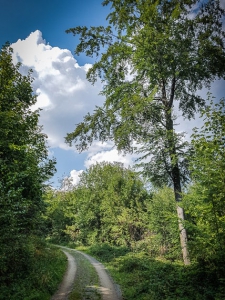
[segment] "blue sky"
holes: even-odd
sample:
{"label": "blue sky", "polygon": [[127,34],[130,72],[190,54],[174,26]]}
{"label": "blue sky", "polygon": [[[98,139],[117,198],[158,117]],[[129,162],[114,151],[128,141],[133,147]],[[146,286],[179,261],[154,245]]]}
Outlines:
{"label": "blue sky", "polygon": [[[50,155],[57,159],[57,172],[52,181],[54,186],[59,186],[58,181],[66,176],[71,176],[76,184],[79,173],[97,161],[120,161],[127,166],[132,164],[135,157],[131,155],[122,156],[113,147],[112,143],[101,144],[97,142],[92,145],[89,150],[81,154],[77,153],[74,148],[70,148],[64,142],[65,135],[73,130],[87,112],[93,111],[95,105],[101,105],[104,99],[99,94],[102,86],[98,81],[94,87],[86,80],[86,72],[93,61],[83,55],[75,57],[73,52],[78,40],[70,34],[66,34],[65,30],[79,25],[92,26],[104,25],[106,17],[109,11],[109,7],[102,7],[101,0],[50,0],[0,0],[0,44],[3,45],[7,40],[11,43],[14,50],[14,61],[22,61],[24,73],[32,67],[35,80],[33,86],[34,91],[38,96],[37,107],[42,108],[40,119],[40,123],[43,127],[43,131],[49,136],[48,141],[50,148]],[[213,93],[220,97],[224,96],[223,82],[216,82],[213,87]],[[187,130],[197,124],[194,122],[182,121],[182,130]]]}
{"label": "blue sky", "polygon": [[[57,161],[57,172],[51,180],[54,186],[58,186],[60,181],[63,177],[72,175],[76,183],[78,173],[84,170],[97,160],[115,160],[123,162],[127,167],[132,161],[131,156],[124,157],[118,154],[116,150],[112,148],[112,144],[105,144],[95,143],[89,151],[81,154],[77,153],[74,148],[69,148],[64,142],[65,135],[73,130],[77,124],[88,111],[93,111],[94,107],[103,103],[103,98],[98,95],[101,89],[100,82],[93,88],[86,80],[87,66],[94,61],[82,54],[78,57],[74,57],[74,49],[79,40],[70,34],[66,34],[65,30],[79,25],[92,26],[104,25],[109,8],[101,5],[102,0],[56,0],[52,1],[34,0],[0,0],[0,44],[3,45],[7,40],[11,43],[14,49],[16,63],[18,57],[23,64],[25,73],[30,67],[34,71],[33,75],[35,79],[33,87],[38,96],[38,107],[42,108],[40,120],[43,130],[49,136],[50,156],[55,157]],[[73,64],[77,64],[76,69]]]}
{"label": "blue sky", "polygon": [[[30,33],[39,30],[43,33],[44,39],[53,47],[65,48],[73,51],[77,40],[70,35],[64,33],[66,29],[80,25],[93,25],[95,26],[102,25],[105,21],[109,8],[101,6],[102,0],[44,0],[0,0],[0,33],[1,31],[0,40],[1,45],[8,41],[12,43],[16,42],[19,39],[24,39],[28,37]],[[86,63],[88,59],[83,57],[79,57],[78,60],[80,64]]]}

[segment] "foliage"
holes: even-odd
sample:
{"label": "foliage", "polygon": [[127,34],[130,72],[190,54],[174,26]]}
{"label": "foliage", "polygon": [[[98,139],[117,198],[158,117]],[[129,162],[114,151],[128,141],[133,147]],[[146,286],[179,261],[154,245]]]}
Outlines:
{"label": "foliage", "polygon": [[[105,0],[102,5],[111,5],[111,11],[107,18],[109,26],[105,27],[101,26],[88,28],[84,26],[72,28],[66,31],[75,35],[80,35],[80,42],[77,46],[75,52],[78,56],[82,51],[88,56],[96,56],[96,61],[88,73],[87,77],[93,84],[99,76],[104,84],[102,93],[106,98],[103,107],[97,107],[93,114],[88,114],[84,117],[84,121],[77,125],[75,131],[67,135],[66,140],[70,144],[74,141],[78,150],[83,151],[96,139],[103,141],[113,140],[118,149],[126,151],[135,151],[133,140],[143,145],[144,157],[154,156],[149,167],[149,162],[146,166],[149,174],[153,178],[158,175],[164,179],[167,172],[167,181],[174,183],[177,190],[180,181],[179,174],[182,170],[181,161],[178,157],[184,146],[174,131],[173,109],[175,100],[179,101],[179,105],[183,115],[189,118],[193,116],[198,107],[204,105],[204,101],[195,92],[204,85],[208,86],[216,77],[224,77],[224,69],[221,62],[225,60],[224,50],[224,34],[222,28],[222,17],[224,12],[220,7],[218,1],[165,1]],[[154,149],[159,150],[156,154]]]}
{"label": "foliage", "polygon": [[49,190],[45,197],[47,208],[45,216],[47,225],[46,232],[50,240],[55,243],[81,245],[91,245],[95,243],[107,243],[110,245],[122,245],[136,251],[146,251],[151,257],[165,257],[171,260],[180,259],[178,242],[179,238],[179,234],[177,227],[176,207],[173,196],[173,192],[169,187],[148,192],[140,179],[138,174],[131,170],[124,168],[121,164],[115,163],[101,163],[91,167],[81,175],[80,182],[73,190],[67,191],[57,191]]}
{"label": "foliage", "polygon": [[[101,163],[90,167],[87,171],[83,172],[80,177],[80,182],[72,191],[65,193],[61,191],[56,194],[56,196],[49,200],[49,207],[48,211],[52,210],[62,214],[63,216],[58,215],[53,222],[58,222],[59,226],[65,232],[69,235],[71,239],[77,243],[88,244],[105,241],[113,244],[134,246],[135,242],[142,239],[146,226],[146,219],[145,217],[146,207],[145,203],[149,197],[143,183],[136,172],[125,168],[120,163]],[[54,202],[56,198],[57,208],[54,210]],[[61,225],[66,223],[66,231],[64,226]],[[56,232],[60,232],[55,228]]]}
{"label": "foliage", "polygon": [[[105,141],[113,140],[117,148],[126,152],[133,152],[142,153],[141,164],[145,172],[152,182],[162,186],[166,182],[173,186],[176,203],[181,201],[181,188],[182,180],[187,180],[186,163],[183,157],[186,145],[175,131],[174,112],[174,102],[178,100],[178,105],[184,117],[192,118],[197,110],[205,104],[204,100],[195,92],[205,86],[209,87],[211,82],[217,78],[225,78],[225,69],[224,32],[222,28],[222,22],[224,11],[220,6],[219,1],[210,0],[206,1],[188,1],[118,0],[104,0],[103,5],[111,5],[111,11],[107,18],[109,25],[89,28],[79,26],[66,31],[80,37],[80,41],[75,50],[76,55],[83,52],[88,56],[95,57],[96,61],[87,73],[88,80],[94,84],[99,76],[103,83],[103,89],[101,94],[105,96],[105,101],[102,107],[97,107],[93,114],[88,113],[82,122],[78,124],[72,133],[67,134],[66,141],[71,145],[73,141],[79,151],[83,151],[95,140]],[[181,220],[185,219],[182,208],[178,207],[179,228],[184,261],[188,265],[187,238],[186,231]]]}
{"label": "foliage", "polygon": [[202,264],[193,264],[190,266],[184,266],[179,263],[173,263],[162,260],[156,260],[151,258],[143,252],[137,253],[126,251],[122,248],[106,245],[94,245],[84,250],[89,254],[94,256],[106,266],[113,278],[121,287],[124,300],[151,300],[166,299],[197,300],[204,300],[215,299],[220,300],[224,299],[225,294],[225,290],[223,282],[217,275],[215,269],[206,269]]}
{"label": "foliage", "polygon": [[89,253],[89,254],[99,258],[101,257],[101,261],[104,263],[110,262],[111,261],[115,258],[124,256],[130,252],[130,251],[127,247],[123,246],[114,246],[110,245],[107,243],[103,243],[99,244],[94,244],[88,247],[89,246],[83,247],[78,247],[81,251]]}
{"label": "foliage", "polygon": [[72,192],[60,190],[61,191],[54,190],[50,188],[45,191],[44,198],[45,203],[46,207],[46,210],[43,216],[45,227],[45,233],[46,237],[54,243],[62,244],[70,242],[70,237],[67,233],[67,227],[71,226],[74,218],[73,211],[73,207],[71,207],[72,202],[73,204],[74,195]]}
{"label": "foliage", "polygon": [[222,98],[219,103],[215,104],[211,100],[210,105],[200,112],[205,124],[199,129],[195,128],[192,137],[192,155],[190,159],[190,164],[193,183],[185,197],[184,205],[189,215],[190,222],[188,223],[190,234],[190,246],[193,257],[207,261],[216,259],[219,268],[219,264],[225,259],[224,255],[225,251],[225,184],[225,109],[225,102]]}
{"label": "foliage", "polygon": [[154,257],[164,257],[172,260],[176,259],[180,259],[179,238],[179,234],[177,226],[178,221],[176,215],[176,205],[174,201],[174,197],[173,192],[170,188],[164,186],[164,188],[156,190],[152,193],[152,199],[148,202],[147,206],[148,214],[148,222],[149,234],[147,234],[146,238],[149,242],[146,241],[147,246],[144,250],[149,253]]}
{"label": "foliage", "polygon": [[32,105],[36,103],[36,97],[33,93],[31,85],[32,81],[31,74],[24,76],[19,72],[20,64],[14,65],[12,61],[12,50],[7,43],[0,51],[0,161],[0,246],[0,280],[1,284],[10,284],[15,279],[24,275],[30,266],[29,259],[33,252],[29,243],[30,237],[41,234],[42,221],[41,220],[41,214],[44,210],[44,203],[42,197],[46,180],[50,178],[55,170],[54,165],[54,161],[48,159],[48,151],[46,145],[46,135],[41,132],[41,128],[38,124],[39,112],[31,109]]}
{"label": "foliage", "polygon": [[30,237],[28,241],[28,238],[24,247],[26,250],[26,254],[25,258],[29,264],[29,267],[26,271],[22,270],[20,276],[17,278],[7,278],[10,280],[7,282],[1,282],[0,289],[0,299],[5,300],[5,299],[16,300],[48,300],[54,293],[62,279],[62,278],[67,266],[67,262],[64,254],[59,250],[49,245],[46,245],[45,241],[35,237]]}

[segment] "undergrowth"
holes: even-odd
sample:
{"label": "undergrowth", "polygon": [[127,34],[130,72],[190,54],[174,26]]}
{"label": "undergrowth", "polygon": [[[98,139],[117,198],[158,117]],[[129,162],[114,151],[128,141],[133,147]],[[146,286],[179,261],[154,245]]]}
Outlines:
{"label": "undergrowth", "polygon": [[161,259],[153,259],[146,253],[142,252],[140,253],[130,252],[125,248],[113,247],[107,244],[95,245],[87,248],[83,248],[82,250],[95,257],[106,266],[114,279],[120,286],[122,291],[124,300],[157,300],[161,299],[170,300],[221,300],[225,299],[225,287],[223,273],[219,274],[209,266],[199,263],[194,263],[189,266],[185,266],[180,262],[172,262]]}
{"label": "undergrowth", "polygon": [[0,278],[1,283],[0,286],[0,299],[3,300],[9,299],[12,300],[49,300],[54,293],[62,279],[67,267],[67,261],[65,255],[58,249],[52,246],[46,244],[42,241],[34,242],[36,243],[32,243],[32,248],[29,244],[25,246],[28,248],[26,253],[27,265],[25,269],[21,268],[19,273],[14,272],[14,276],[11,276],[11,274],[6,274],[5,278]]}

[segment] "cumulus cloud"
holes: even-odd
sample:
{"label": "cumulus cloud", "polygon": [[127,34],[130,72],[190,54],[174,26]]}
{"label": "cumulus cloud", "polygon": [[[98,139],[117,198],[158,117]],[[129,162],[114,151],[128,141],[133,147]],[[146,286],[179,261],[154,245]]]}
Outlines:
{"label": "cumulus cloud", "polygon": [[78,184],[80,180],[80,176],[83,172],[83,170],[78,170],[80,171],[74,170],[73,169],[70,173],[70,177],[73,185],[77,185]]}
{"label": "cumulus cloud", "polygon": [[[93,86],[87,81],[86,76],[87,71],[93,65],[87,64],[80,66],[77,61],[69,50],[51,46],[43,39],[41,31],[32,32],[25,40],[19,40],[15,43],[11,45],[14,51],[13,56],[14,63],[22,62],[21,71],[25,74],[32,68],[33,84],[33,89],[37,96],[37,103],[34,105],[33,110],[41,108],[40,117],[40,123],[43,127],[44,132],[48,135],[48,140],[50,148],[49,153],[51,157],[55,154],[53,149],[58,147],[64,150],[72,149],[64,143],[64,138],[66,134],[73,131],[76,125],[83,120],[83,116],[88,112],[92,112],[96,105],[100,107],[103,103],[103,97],[98,94],[103,87],[99,81]],[[113,147],[113,143],[103,143],[96,141],[86,153],[87,157],[83,164],[84,169],[97,162],[107,161],[111,162],[118,161],[124,163],[125,167],[133,163],[131,155],[124,156],[118,153]],[[67,189],[70,184],[75,185],[80,181],[79,176],[84,170],[71,170],[69,176],[65,178],[64,184]],[[65,171],[68,170],[69,166],[64,165]],[[64,160],[63,155],[56,159]]]}
{"label": "cumulus cloud", "polygon": [[[98,151],[101,147],[100,146],[100,144],[94,146],[94,148],[92,148],[92,152],[88,154],[88,158],[85,160],[84,165],[87,169],[92,165],[103,162],[111,162],[111,163],[115,162],[119,162],[123,163],[124,167],[128,167],[133,165],[134,161],[134,156],[130,155],[125,156],[121,154],[115,149]],[[68,178],[70,182],[74,186],[78,184],[80,180],[80,175],[82,174],[83,170],[72,170],[69,177]],[[105,149],[111,147],[105,143],[102,147],[103,148]]]}
{"label": "cumulus cloud", "polygon": [[123,163],[125,167],[127,167],[133,164],[132,156],[131,155],[127,155],[125,156],[121,154],[115,149],[107,151],[102,151],[97,153],[93,155],[89,154],[88,158],[85,162],[85,165],[87,168],[94,164],[99,163],[104,161],[111,162],[119,162]]}
{"label": "cumulus cloud", "polygon": [[[54,148],[58,147],[65,150],[71,149],[64,142],[64,138],[66,134],[73,131],[76,124],[80,123],[88,112],[92,112],[96,105],[100,107],[103,103],[103,97],[99,95],[102,85],[98,81],[93,87],[86,79],[86,74],[91,65],[87,64],[80,66],[77,61],[69,50],[51,46],[43,39],[41,31],[32,32],[25,40],[19,40],[15,43],[11,45],[14,51],[13,59],[15,63],[20,61],[22,64],[21,71],[25,73],[32,68],[34,78],[33,89],[37,96],[37,102],[33,109],[41,108],[40,124],[43,125],[44,131],[48,136],[50,148]],[[83,166],[87,168],[96,163],[106,161],[113,162],[115,161],[123,163],[125,167],[132,166],[136,157],[137,156],[129,155],[124,156],[115,149],[112,142],[103,143],[96,142],[86,151],[87,156]],[[178,131],[190,131],[196,124],[199,124],[199,120],[192,121],[184,120],[181,117],[177,120],[180,125]],[[224,81],[217,80],[213,85],[211,91],[213,95],[220,98],[224,96]],[[79,176],[83,171],[72,170],[69,177],[74,185],[79,182]],[[200,92],[206,95],[207,91],[204,89]],[[224,5],[224,0],[221,0],[221,5]],[[69,171],[73,168],[70,164]],[[69,166],[65,167],[66,172]]]}
{"label": "cumulus cloud", "polygon": [[34,80],[33,87],[34,91],[37,95],[37,102],[34,108],[42,108],[40,119],[40,123],[44,126],[44,132],[49,136],[49,143],[51,147],[59,147],[65,149],[69,148],[64,142],[64,138],[68,132],[74,131],[75,125],[80,122],[88,111],[92,111],[96,105],[101,105],[103,101],[102,97],[98,95],[101,89],[101,84],[97,82],[96,86],[92,86],[86,79],[86,72],[91,67],[90,63],[80,67],[70,50],[49,46],[42,37],[42,33],[38,30],[33,32],[24,40],[19,40],[11,46],[14,51],[13,62],[22,62],[22,71],[25,72],[32,68]]}

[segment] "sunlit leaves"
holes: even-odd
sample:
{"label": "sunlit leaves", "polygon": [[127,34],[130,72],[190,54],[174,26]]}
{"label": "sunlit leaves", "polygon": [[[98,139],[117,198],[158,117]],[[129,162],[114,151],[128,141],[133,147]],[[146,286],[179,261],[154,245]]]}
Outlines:
{"label": "sunlit leaves", "polygon": [[[223,11],[217,2],[214,6],[213,0],[202,3],[198,1],[156,1],[112,0],[103,2],[103,5],[111,5],[112,9],[107,18],[109,26],[89,27],[80,27],[72,28],[66,31],[80,36],[80,42],[75,50],[76,54],[84,52],[89,56],[96,56],[96,61],[89,70],[87,77],[93,84],[99,76],[104,85],[101,93],[106,99],[102,108],[97,108],[92,115],[88,114],[82,123],[78,124],[76,129],[66,137],[66,141],[72,144],[73,140],[80,151],[85,150],[96,138],[102,141],[113,140],[118,149],[128,151],[134,151],[132,144],[134,140],[140,143],[146,143],[145,133],[152,130],[152,123],[162,123],[166,126],[164,130],[171,130],[166,124],[166,118],[167,110],[172,109],[175,100],[179,101],[179,106],[184,116],[191,118],[199,107],[204,105],[205,100],[196,94],[196,90],[208,85],[216,76],[223,77],[224,71],[223,67],[225,58],[223,47],[223,32],[221,26]],[[203,38],[203,34],[208,35],[209,39]]]}
{"label": "sunlit leaves", "polygon": [[[52,200],[53,202],[48,201],[49,208],[53,207],[53,212],[47,214],[53,218],[56,213],[53,227],[55,234],[59,234],[62,229],[77,243],[89,244],[93,243],[106,242],[116,245],[125,245],[130,247],[132,244],[141,239],[146,227],[147,217],[144,222],[144,217],[148,195],[143,183],[135,172],[129,169],[124,168],[120,163],[101,163],[90,167],[87,171],[82,173],[80,177],[80,183],[71,191],[66,193],[60,192],[56,193]],[[66,221],[68,226],[62,228]],[[67,203],[62,199],[67,199]],[[56,209],[54,204],[56,200]],[[60,221],[62,226],[60,229]]]}
{"label": "sunlit leaves", "polygon": [[190,227],[191,243],[190,245],[194,254],[198,257],[207,259],[211,256],[215,257],[224,251],[225,233],[225,172],[225,103],[223,98],[215,105],[212,100],[209,105],[201,112],[201,116],[204,120],[204,124],[201,129],[195,128],[192,138],[192,156],[190,161],[191,173],[193,184],[185,198],[185,204],[187,211],[190,215]]}

